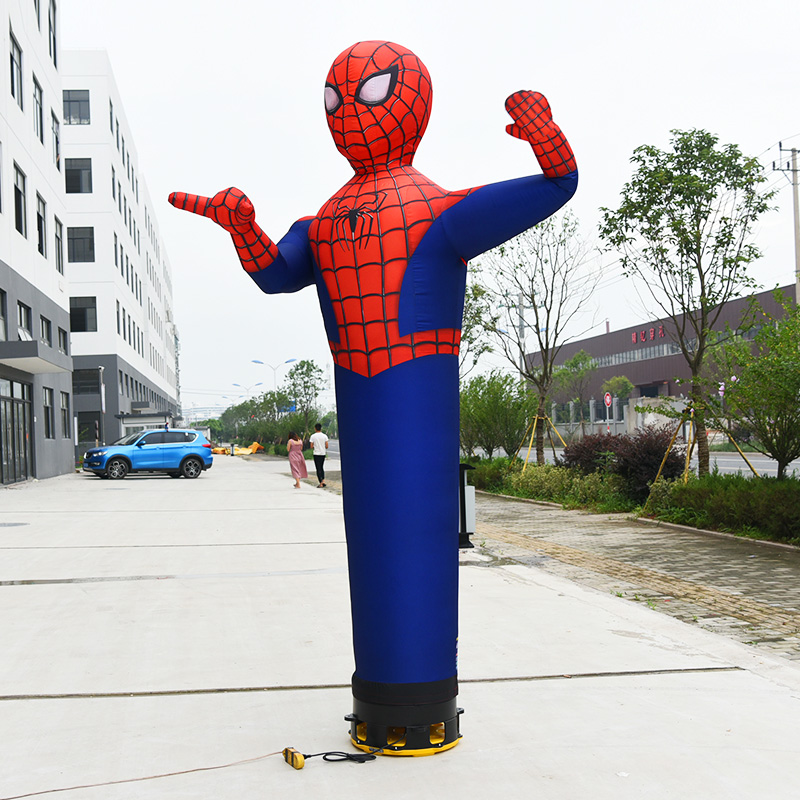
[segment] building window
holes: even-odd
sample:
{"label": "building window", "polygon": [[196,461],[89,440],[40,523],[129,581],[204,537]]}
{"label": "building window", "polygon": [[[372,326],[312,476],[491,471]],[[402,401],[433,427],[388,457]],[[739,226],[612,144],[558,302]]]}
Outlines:
{"label": "building window", "polygon": [[23,96],[22,89],[23,85],[22,70],[22,50],[11,32],[10,35],[10,63],[11,93],[21,110],[23,107]]}
{"label": "building window", "polygon": [[116,200],[116,172],[114,167],[112,166],[111,170],[112,172],[112,178],[111,182],[112,188],[112,198]]}
{"label": "building window", "polygon": [[89,158],[67,158],[65,161],[65,184],[67,193],[92,193],[92,160]]}
{"label": "building window", "polygon": [[6,309],[7,296],[5,291],[0,290],[0,341],[7,341]]}
{"label": "building window", "polygon": [[61,168],[60,153],[60,124],[58,119],[55,114],[51,112],[51,122],[53,142],[53,156],[54,162],[59,172]]}
{"label": "building window", "polygon": [[96,297],[70,297],[70,330],[73,332],[97,332],[97,324]]}
{"label": "building window", "polygon": [[70,438],[71,434],[70,415],[70,401],[69,394],[61,391],[60,396],[61,418],[62,438]]}
{"label": "building window", "polygon": [[14,192],[15,204],[15,226],[18,232],[27,238],[26,187],[26,177],[16,164],[14,164],[15,176],[15,188]]}
{"label": "building window", "polygon": [[34,9],[37,23],[37,27],[41,30],[41,21],[40,8],[40,4],[39,0],[34,0]]}
{"label": "building window", "polygon": [[69,353],[69,342],[68,335],[67,331],[59,327],[58,330],[58,348],[60,352],[66,355]]}
{"label": "building window", "polygon": [[22,302],[18,302],[18,337],[20,341],[33,341],[32,332],[32,313],[31,308]]}
{"label": "building window", "polygon": [[43,91],[35,76],[33,76],[33,106],[34,128],[36,136],[43,145],[44,143],[44,114]]}
{"label": "building window", "polygon": [[44,438],[51,439],[55,438],[54,394],[53,388],[43,387],[43,394],[44,428]]}
{"label": "building window", "polygon": [[57,44],[56,13],[56,4],[55,0],[50,0],[48,14],[48,32],[49,54],[55,66],[57,66]]}
{"label": "building window", "polygon": [[94,227],[77,227],[75,228],[68,228],[68,262],[95,262],[94,241]]}
{"label": "building window", "polygon": [[112,100],[109,97],[109,112],[110,128],[113,136],[114,130],[114,109]]}
{"label": "building window", "polygon": [[91,123],[90,114],[90,95],[89,90],[63,90],[63,114],[65,125],[87,125]]}
{"label": "building window", "polygon": [[61,274],[64,274],[63,232],[63,226],[59,219],[55,216],[54,220],[55,238],[55,262],[57,271]]}
{"label": "building window", "polygon": [[37,248],[39,253],[45,257],[47,256],[46,243],[46,203],[37,192]]}
{"label": "building window", "polygon": [[73,371],[72,376],[73,394],[77,395],[96,394],[100,393],[99,369],[78,369]]}
{"label": "building window", "polygon": [[52,347],[52,324],[50,320],[42,316],[40,318],[40,341],[46,345]]}

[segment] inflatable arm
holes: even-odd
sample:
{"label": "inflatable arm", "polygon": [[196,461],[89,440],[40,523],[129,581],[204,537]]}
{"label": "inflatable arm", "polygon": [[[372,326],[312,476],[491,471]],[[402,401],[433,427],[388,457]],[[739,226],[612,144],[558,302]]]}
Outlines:
{"label": "inflatable arm", "polygon": [[447,239],[461,258],[467,261],[529,229],[554,213],[571,198],[577,187],[578,174],[574,154],[561,129],[553,120],[548,100],[538,92],[518,91],[506,100],[506,109],[514,121],[505,128],[510,135],[529,142],[544,174],[491,184],[466,192],[464,198],[442,213],[441,222]]}
{"label": "inflatable arm", "polygon": [[255,210],[247,196],[238,189],[231,187],[209,197],[177,192],[170,194],[169,201],[173,206],[211,219],[230,233],[242,266],[265,293],[293,292],[313,283],[313,267],[306,232],[309,223],[304,220],[295,223],[279,245],[275,244],[255,221]]}

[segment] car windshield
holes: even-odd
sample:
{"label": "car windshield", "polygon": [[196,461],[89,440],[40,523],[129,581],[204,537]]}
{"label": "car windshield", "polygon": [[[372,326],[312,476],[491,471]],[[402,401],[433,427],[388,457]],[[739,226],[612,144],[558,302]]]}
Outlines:
{"label": "car windshield", "polygon": [[112,443],[112,445],[131,445],[142,435],[143,431],[137,431],[126,436]]}

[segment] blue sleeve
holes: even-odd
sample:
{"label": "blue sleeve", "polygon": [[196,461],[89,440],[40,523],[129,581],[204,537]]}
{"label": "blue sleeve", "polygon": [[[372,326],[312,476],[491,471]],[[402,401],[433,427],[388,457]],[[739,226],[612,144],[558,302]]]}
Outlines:
{"label": "blue sleeve", "polygon": [[293,293],[314,283],[315,279],[313,262],[308,235],[308,231],[313,219],[309,218],[294,223],[288,232],[278,244],[279,255],[269,267],[254,273],[249,273],[256,284],[266,293],[272,294],[281,293]]}
{"label": "blue sleeve", "polygon": [[539,223],[560,209],[573,195],[577,187],[578,173],[575,171],[561,178],[547,178],[541,174],[487,185],[477,189],[442,214],[441,219],[445,234],[451,245],[461,258],[467,261],[497,246]]}

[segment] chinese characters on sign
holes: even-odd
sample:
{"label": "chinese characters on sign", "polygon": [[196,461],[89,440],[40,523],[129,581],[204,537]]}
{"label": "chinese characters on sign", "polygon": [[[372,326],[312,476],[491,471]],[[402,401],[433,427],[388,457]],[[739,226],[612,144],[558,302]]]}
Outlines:
{"label": "chinese characters on sign", "polygon": [[666,335],[663,324],[657,327],[649,327],[651,328],[632,332],[632,343],[643,343],[649,341],[653,341],[657,338],[665,338]]}

